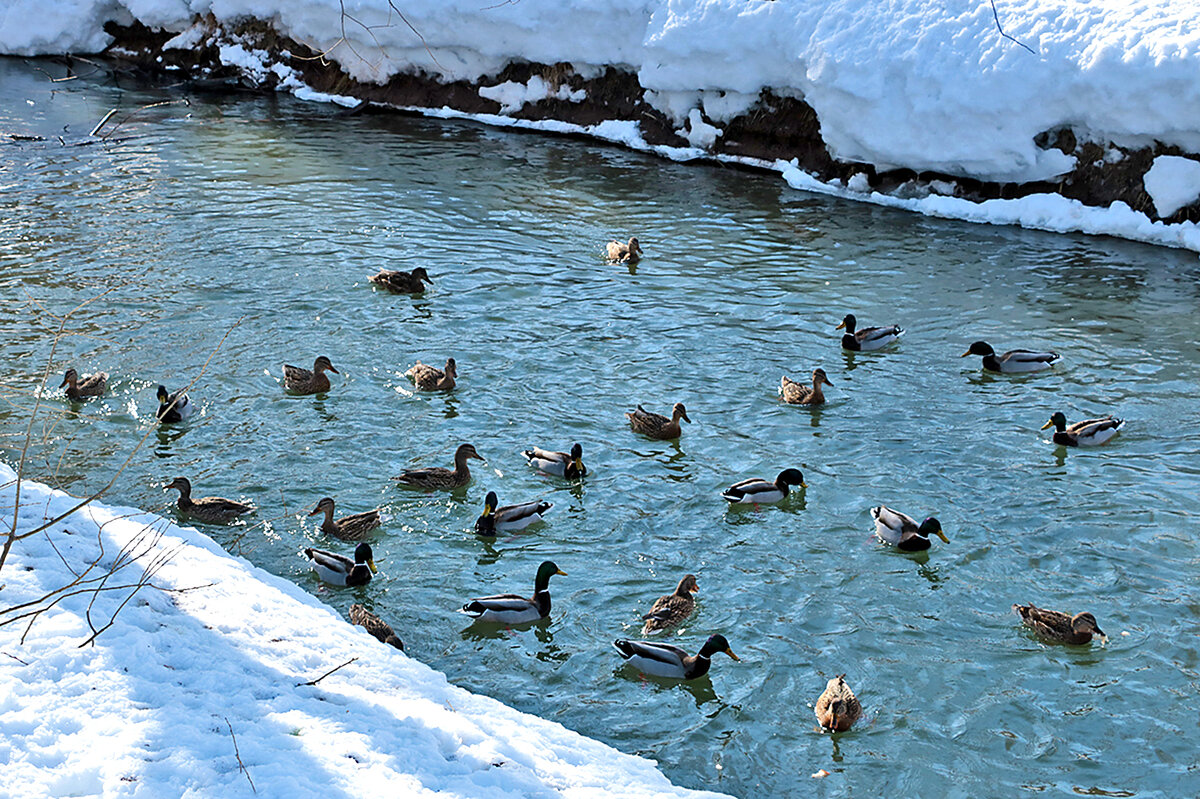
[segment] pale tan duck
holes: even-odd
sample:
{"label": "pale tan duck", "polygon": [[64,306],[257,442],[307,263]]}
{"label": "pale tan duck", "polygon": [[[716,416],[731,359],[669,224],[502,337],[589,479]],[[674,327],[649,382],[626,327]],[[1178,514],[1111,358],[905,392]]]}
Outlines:
{"label": "pale tan duck", "polygon": [[334,520],[335,503],[331,497],[325,497],[320,500],[308,516],[324,513],[325,517],[321,525],[322,532],[345,541],[360,541],[369,537],[369,533],[381,525],[381,517],[378,509],[351,515]]}
{"label": "pale tan duck", "polygon": [[191,498],[192,487],[190,481],[184,477],[177,477],[165,487],[165,490],[176,489],[180,494],[177,504],[180,511],[203,522],[215,524],[229,524],[239,516],[252,511],[254,506],[220,497],[211,497]]}
{"label": "pale tan duck", "polygon": [[691,421],[682,402],[674,404],[671,418],[646,411],[641,405],[637,406],[636,410],[625,414],[633,431],[655,439],[668,440],[679,438],[681,433],[680,419],[689,423]]}
{"label": "pale tan duck", "polygon": [[98,372],[81,379],[74,368],[69,368],[66,372],[60,388],[66,387],[65,394],[71,401],[81,401],[88,398],[102,396],[105,392],[107,384],[108,374],[104,372]]}
{"label": "pale tan duck", "polygon": [[404,652],[404,643],[395,633],[392,627],[370,611],[362,604],[352,604],[349,609],[349,617],[352,624],[364,627],[366,631],[381,642],[392,646]]}
{"label": "pale tan duck", "polygon": [[607,258],[611,261],[629,263],[637,263],[643,251],[637,238],[632,236],[627,243],[622,243],[618,241],[614,240],[607,243],[606,248]]}
{"label": "pale tan duck", "polygon": [[829,680],[825,689],[816,702],[814,711],[820,726],[833,732],[845,732],[862,716],[862,708],[860,702],[846,683],[843,674]]}
{"label": "pale tan duck", "polygon": [[442,467],[431,467],[406,470],[394,479],[405,485],[418,488],[455,490],[466,486],[471,477],[467,462],[470,458],[484,460],[471,444],[462,444],[457,448],[454,460],[455,466],[453,470]]}
{"label": "pale tan duck", "polygon": [[695,608],[695,601],[692,595],[699,591],[696,577],[692,574],[686,574],[679,582],[673,593],[659,597],[653,605],[649,613],[644,615],[645,623],[641,635],[651,635],[679,625],[693,613]]}
{"label": "pale tan duck", "polygon": [[455,358],[448,358],[444,369],[440,370],[435,367],[425,364],[419,361],[405,372],[406,376],[412,379],[417,389],[427,391],[447,391],[455,388],[457,373]]}
{"label": "pale tan duck", "polygon": [[369,282],[396,293],[418,294],[425,291],[424,283],[433,283],[424,267],[418,266],[410,272],[381,269],[379,273],[369,278]]}
{"label": "pale tan duck", "polygon": [[1099,628],[1094,615],[1089,612],[1082,612],[1071,616],[1063,612],[1039,608],[1031,604],[1022,606],[1014,604],[1013,609],[1021,618],[1024,623],[1042,638],[1051,642],[1078,645],[1090,643],[1094,635],[1106,639],[1106,634]]}
{"label": "pale tan duck", "polygon": [[330,379],[323,373],[330,371],[336,374],[340,374],[332,364],[329,358],[325,356],[320,356],[315,359],[312,371],[288,364],[283,365],[285,389],[290,392],[303,395],[328,392],[331,387]]}
{"label": "pale tan duck", "polygon": [[781,379],[779,393],[784,402],[791,404],[810,405],[819,405],[825,403],[825,397],[822,390],[822,385],[834,385],[828,379],[823,369],[817,367],[812,374],[812,387],[793,381],[785,375]]}

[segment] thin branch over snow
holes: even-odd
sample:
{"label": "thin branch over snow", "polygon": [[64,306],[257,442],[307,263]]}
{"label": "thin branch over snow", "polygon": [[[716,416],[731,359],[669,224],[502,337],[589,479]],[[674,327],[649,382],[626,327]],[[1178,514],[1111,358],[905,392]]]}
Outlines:
{"label": "thin branch over snow", "polygon": [[1009,39],[1036,56],[1038,54],[1031,48],[1010,35],[1004,32],[1000,23],[996,6],[995,0],[990,0],[991,6],[995,20],[996,26],[1002,37]]}

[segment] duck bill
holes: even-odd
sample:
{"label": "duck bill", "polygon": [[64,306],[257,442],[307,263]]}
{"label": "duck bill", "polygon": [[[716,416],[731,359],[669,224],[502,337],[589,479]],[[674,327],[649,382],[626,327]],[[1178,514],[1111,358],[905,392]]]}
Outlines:
{"label": "duck bill", "polygon": [[1094,634],[1099,637],[1107,643],[1108,638],[1107,634],[1106,634],[1101,630],[1095,627]]}
{"label": "duck bill", "polygon": [[328,367],[328,371],[330,371],[336,374],[340,374],[340,372],[335,368],[331,365]]}
{"label": "duck bill", "polygon": [[1041,430],[1045,430],[1053,426],[1053,420],[1050,420],[1044,425],[1039,429]]}
{"label": "duck bill", "polygon": [[821,382],[829,386],[834,386],[834,384],[827,378],[821,378]]}
{"label": "duck bill", "polygon": [[945,543],[950,543],[949,539],[944,532],[940,529],[935,531],[937,536]]}
{"label": "duck bill", "polygon": [[840,330],[845,328],[845,322],[843,321],[836,326],[835,330]]}
{"label": "duck bill", "polygon": [[966,357],[972,354],[969,350],[968,351],[961,354],[960,357]]}
{"label": "duck bill", "polygon": [[573,462],[577,471],[582,471],[583,467],[582,462],[580,458],[576,458]]}
{"label": "duck bill", "polygon": [[724,651],[729,657],[736,661],[740,661],[741,660],[730,648],[726,648]]}
{"label": "duck bill", "polygon": [[367,561],[367,565],[373,574],[377,574],[378,570],[376,565],[373,559]]}
{"label": "duck bill", "polygon": [[806,483],[802,481],[803,482],[799,483],[799,487],[807,489],[806,488],[808,487]]}
{"label": "duck bill", "polygon": [[69,380],[65,378],[64,378],[63,382],[60,384],[59,388],[63,388],[69,384]]}
{"label": "duck bill", "polygon": [[321,512],[321,508],[318,506],[319,507],[313,509],[313,510],[306,515],[310,516],[315,515]]}
{"label": "duck bill", "polygon": [[561,570],[562,569],[557,569],[555,573],[556,575],[567,576],[567,573]]}
{"label": "duck bill", "polygon": [[838,717],[836,712],[831,712],[831,716],[829,728],[832,731],[836,731],[838,726]]}
{"label": "duck bill", "polygon": [[681,416],[682,419],[690,424],[691,420],[690,419],[686,413],[682,413]]}

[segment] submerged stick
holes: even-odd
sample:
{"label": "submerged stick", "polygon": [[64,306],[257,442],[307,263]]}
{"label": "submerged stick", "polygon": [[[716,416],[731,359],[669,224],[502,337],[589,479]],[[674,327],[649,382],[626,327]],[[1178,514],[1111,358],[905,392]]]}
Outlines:
{"label": "submerged stick", "polygon": [[112,116],[117,112],[117,108],[112,108],[108,112],[92,130],[90,136],[96,136]]}

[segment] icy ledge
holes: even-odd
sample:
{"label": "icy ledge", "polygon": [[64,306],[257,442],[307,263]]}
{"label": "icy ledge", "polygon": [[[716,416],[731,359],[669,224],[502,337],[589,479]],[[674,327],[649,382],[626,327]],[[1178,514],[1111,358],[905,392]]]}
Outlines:
{"label": "icy ledge", "polygon": [[[622,753],[560,726],[450,685],[442,674],[382,644],[297,587],[227,553],[205,535],[143,511],[92,503],[46,531],[16,543],[0,579],[0,609],[32,601],[75,579],[65,564],[80,570],[99,557],[99,567],[111,566],[123,548],[162,534],[108,585],[133,584],[157,555],[174,550],[174,555],[117,615],[115,624],[88,646],[79,647],[91,634],[86,615],[100,628],[117,610],[129,590],[70,596],[40,617],[22,645],[23,622],[0,627],[0,762],[5,763],[5,784],[24,796],[254,796],[247,772],[260,796],[648,797],[719,796],[675,787],[649,761]],[[27,531],[72,508],[77,499],[28,480],[21,485],[17,531]],[[16,490],[15,471],[0,463],[0,535],[10,530]],[[313,686],[295,687],[355,657],[359,659]]]}

